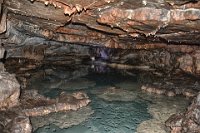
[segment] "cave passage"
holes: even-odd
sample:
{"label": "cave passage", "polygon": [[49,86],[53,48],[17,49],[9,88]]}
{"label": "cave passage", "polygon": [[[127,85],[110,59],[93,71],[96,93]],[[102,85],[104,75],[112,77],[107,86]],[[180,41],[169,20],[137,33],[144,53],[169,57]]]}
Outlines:
{"label": "cave passage", "polygon": [[[35,71],[26,71],[32,75],[28,80],[27,90],[37,90],[38,93],[46,97],[53,98],[57,98],[62,92],[70,93],[82,91],[86,93],[92,102],[87,107],[82,108],[77,111],[72,111],[53,113],[43,116],[31,117],[30,119],[34,133],[119,133],[133,133],[137,131],[137,133],[150,132],[165,132],[164,123],[172,114],[179,113],[185,110],[189,103],[189,99],[182,96],[170,97],[163,95],[148,93],[141,89],[141,86],[145,83],[151,83],[151,78],[149,73],[136,70],[132,70],[131,75],[121,68],[121,70],[108,67],[98,63],[91,62],[85,65],[81,64],[76,64],[76,68],[67,67],[64,65],[60,66],[54,65],[45,65]],[[146,78],[142,77],[145,75]]]}
{"label": "cave passage", "polygon": [[200,0],[0,0],[0,133],[118,133],[200,133],[200,11]]}

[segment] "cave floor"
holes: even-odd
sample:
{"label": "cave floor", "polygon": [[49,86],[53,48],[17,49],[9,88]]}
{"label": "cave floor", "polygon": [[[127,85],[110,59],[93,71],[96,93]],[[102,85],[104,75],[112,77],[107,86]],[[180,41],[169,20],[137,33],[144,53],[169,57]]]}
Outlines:
{"label": "cave floor", "polygon": [[153,81],[154,78],[145,71],[132,70],[131,73],[124,70],[118,70],[99,65],[78,64],[64,65],[45,65],[32,69],[30,64],[23,67],[19,70],[14,69],[17,77],[21,84],[24,90],[37,90],[39,94],[43,95],[50,98],[57,98],[62,92],[71,93],[80,91],[86,93],[91,101],[89,105],[80,109],[77,111],[72,111],[52,113],[44,116],[31,117],[31,122],[34,133],[135,133],[133,132],[142,133],[163,133],[167,132],[165,125],[165,121],[173,114],[185,111],[189,103],[190,99],[180,95],[173,96],[169,97],[165,95],[160,95],[147,92],[141,89],[143,85]]}

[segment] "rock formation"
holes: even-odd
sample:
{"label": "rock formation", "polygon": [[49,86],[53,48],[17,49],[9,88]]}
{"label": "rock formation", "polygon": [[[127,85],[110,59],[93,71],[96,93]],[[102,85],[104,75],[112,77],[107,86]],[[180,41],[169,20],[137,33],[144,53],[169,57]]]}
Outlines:
{"label": "rock formation", "polygon": [[125,102],[129,101],[133,101],[137,98],[137,94],[134,93],[134,92],[126,90],[122,88],[112,87],[107,87],[109,88],[101,89],[98,91],[93,93],[96,93],[98,97],[104,99],[106,101],[127,101]]}
{"label": "rock formation", "polygon": [[166,126],[169,127],[172,133],[190,133],[188,132],[194,133],[198,133],[200,130],[200,99],[200,94],[198,94],[198,95],[193,101],[193,102],[188,108],[186,112],[172,115],[166,122]]}
{"label": "rock formation", "polygon": [[20,90],[20,86],[14,75],[12,75],[8,73],[4,72],[5,73],[0,73],[0,109],[5,108],[7,108],[12,107],[17,105],[19,101]]}
{"label": "rock formation", "polygon": [[[111,68],[124,70],[127,74],[132,74],[129,70],[135,69],[140,70],[150,71],[156,75],[160,75],[167,78],[185,74],[196,77],[200,77],[200,49],[199,45],[200,37],[200,0],[83,0],[0,0],[0,101],[0,109],[4,110],[12,108],[18,108],[22,114],[18,114],[14,111],[8,112],[7,118],[2,118],[5,122],[0,125],[0,129],[5,128],[6,131],[12,129],[14,133],[23,132],[31,132],[30,122],[28,116],[34,116],[47,114],[51,112],[61,111],[70,109],[75,110],[90,103],[88,97],[84,94],[69,94],[62,93],[59,99],[51,99],[37,95],[34,91],[34,97],[39,99],[28,99],[27,94],[23,89],[21,98],[19,101],[20,90],[20,86],[14,75],[5,72],[4,64],[8,66],[18,64],[17,72],[25,72],[36,68],[45,64],[67,65],[76,68],[76,64],[90,64],[92,68],[99,72],[106,72]],[[181,94],[188,97],[195,97],[199,91],[198,82],[191,84],[189,81],[184,83],[185,87],[179,86],[180,82],[175,83],[174,81],[179,81],[172,78],[170,81],[164,80],[158,84],[154,82],[144,84],[142,89],[150,93],[165,94],[169,96],[173,96]],[[181,118],[181,124],[173,126],[171,118],[167,124],[173,132],[198,132],[200,123],[197,117],[199,113],[198,100],[190,106],[187,112],[176,117]],[[26,88],[26,78],[18,76],[17,78],[20,82],[22,89]],[[65,86],[64,82],[58,82],[53,84],[53,88],[61,85]],[[107,94],[121,91],[110,89]],[[44,102],[45,106],[36,106],[40,103],[40,99]],[[45,73],[53,73],[53,70],[46,70]],[[15,70],[7,68],[9,72],[14,72]],[[25,73],[26,77],[30,77],[30,73]],[[14,125],[8,128],[7,125]],[[20,103],[25,105],[23,108]],[[22,66],[26,63],[26,67]],[[12,118],[8,118],[11,114]],[[73,82],[73,75],[71,79]],[[85,74],[84,72],[79,74]]]}
{"label": "rock formation", "polygon": [[[0,112],[1,116],[0,118],[1,122],[0,124],[0,128],[3,133],[9,132],[14,133],[31,133],[32,131],[32,127],[30,123],[29,117],[43,116],[51,113],[68,111],[72,110],[75,111],[83,107],[87,106],[90,101],[85,93],[79,92],[78,92],[71,94],[61,93],[59,97],[55,99],[50,99],[43,96],[37,93],[37,91],[33,90],[25,90],[27,91],[21,93],[20,101],[20,105],[14,107]],[[7,108],[9,107],[8,105]]]}

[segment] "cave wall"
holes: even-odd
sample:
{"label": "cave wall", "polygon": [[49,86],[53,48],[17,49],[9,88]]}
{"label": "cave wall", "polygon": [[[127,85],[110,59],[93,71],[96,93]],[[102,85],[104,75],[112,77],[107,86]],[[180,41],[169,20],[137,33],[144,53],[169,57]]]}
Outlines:
{"label": "cave wall", "polygon": [[[200,33],[199,35],[200,1],[158,0],[142,0],[138,1],[122,0],[99,0],[101,1],[89,0],[84,1],[76,0],[72,1],[64,0],[32,0],[7,0],[1,2],[1,13],[0,40],[5,49],[7,58],[12,57],[25,58],[37,60],[41,60],[57,56],[64,56],[70,58],[69,55],[77,55],[77,57],[91,58],[92,56],[99,57],[104,46],[105,47],[111,49],[107,54],[111,63],[127,64],[132,65],[139,63],[167,72],[172,72],[177,69],[190,74],[200,75],[199,47]],[[93,54],[88,46],[92,46],[94,51]]]}
{"label": "cave wall", "polygon": [[[172,43],[199,44],[200,35],[199,34],[200,27],[199,26],[200,2],[196,1],[189,1],[185,0],[181,1],[177,0],[141,0],[137,1],[127,0],[102,0],[98,1],[92,0],[88,0],[84,1],[76,0],[71,1],[65,0],[6,0],[3,5],[9,13],[7,20],[9,21],[7,28],[10,24],[19,29],[27,31],[33,36],[35,34],[38,36],[51,40],[72,43],[80,43],[90,45],[95,45],[104,46],[112,48],[132,48],[134,44],[142,40],[147,41],[164,41]],[[5,10],[3,14],[7,13]]]}

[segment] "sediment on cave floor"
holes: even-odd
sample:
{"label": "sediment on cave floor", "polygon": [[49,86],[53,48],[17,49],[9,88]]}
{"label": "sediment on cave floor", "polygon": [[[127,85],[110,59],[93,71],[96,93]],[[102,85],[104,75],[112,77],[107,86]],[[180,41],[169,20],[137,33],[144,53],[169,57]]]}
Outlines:
{"label": "sediment on cave floor", "polygon": [[5,133],[61,133],[65,132],[86,133],[108,133],[121,132],[131,133],[135,132],[140,133],[200,133],[200,127],[200,33],[200,0],[97,0],[19,0],[0,0],[0,98],[0,132]]}

